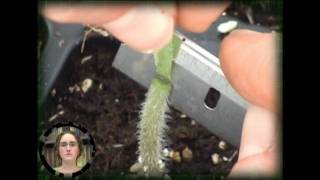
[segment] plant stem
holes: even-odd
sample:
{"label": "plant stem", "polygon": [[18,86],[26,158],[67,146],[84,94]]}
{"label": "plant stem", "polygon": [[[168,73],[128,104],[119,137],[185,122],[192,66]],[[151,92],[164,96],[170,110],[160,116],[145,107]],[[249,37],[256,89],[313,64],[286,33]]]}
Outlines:
{"label": "plant stem", "polygon": [[166,114],[169,108],[167,102],[167,100],[171,92],[172,87],[171,84],[171,74],[173,67],[173,62],[177,55],[182,41],[175,34],[170,43],[165,47],[158,52],[154,54],[156,69],[156,74],[152,81],[148,91],[146,95],[146,99],[143,105],[141,115],[141,120],[138,125],[138,143],[139,147],[138,151],[139,153],[140,173],[150,176],[159,176],[165,171],[164,162],[164,158],[162,154],[162,150],[165,142],[165,130],[167,129],[166,120],[167,115]]}

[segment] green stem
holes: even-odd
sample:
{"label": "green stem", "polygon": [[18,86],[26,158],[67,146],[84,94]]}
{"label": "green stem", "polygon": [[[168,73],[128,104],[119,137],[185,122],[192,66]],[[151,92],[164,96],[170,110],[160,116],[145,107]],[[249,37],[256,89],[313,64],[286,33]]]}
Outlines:
{"label": "green stem", "polygon": [[165,142],[164,138],[165,130],[167,129],[166,120],[166,113],[169,108],[167,102],[167,100],[170,94],[172,86],[171,85],[171,75],[173,67],[173,62],[178,54],[181,42],[180,38],[175,35],[169,44],[158,52],[154,54],[156,69],[156,74],[152,81],[148,91],[146,95],[146,100],[143,106],[141,114],[141,120],[138,125],[138,135],[139,155],[140,173],[145,174],[143,175],[157,176],[161,175],[165,170],[164,163],[164,158],[162,154],[163,146]]}

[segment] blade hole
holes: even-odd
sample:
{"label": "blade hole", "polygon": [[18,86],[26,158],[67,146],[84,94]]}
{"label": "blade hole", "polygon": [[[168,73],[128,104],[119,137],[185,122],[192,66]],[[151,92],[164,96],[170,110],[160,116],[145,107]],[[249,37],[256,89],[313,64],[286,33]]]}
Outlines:
{"label": "blade hole", "polygon": [[210,88],[206,96],[204,101],[205,103],[204,102],[205,107],[209,109],[210,110],[214,110],[216,108],[218,101],[220,97],[220,92],[213,88]]}

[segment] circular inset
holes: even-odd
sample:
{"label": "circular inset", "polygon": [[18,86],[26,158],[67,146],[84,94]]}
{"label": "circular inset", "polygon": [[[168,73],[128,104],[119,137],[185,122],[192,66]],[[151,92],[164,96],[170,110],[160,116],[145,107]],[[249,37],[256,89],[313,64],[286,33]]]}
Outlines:
{"label": "circular inset", "polygon": [[40,158],[42,162],[45,167],[51,174],[56,175],[62,177],[74,177],[78,176],[87,170],[90,166],[96,151],[94,142],[92,137],[85,128],[82,127],[71,122],[67,123],[59,123],[55,125],[50,128],[40,137],[39,152]]}

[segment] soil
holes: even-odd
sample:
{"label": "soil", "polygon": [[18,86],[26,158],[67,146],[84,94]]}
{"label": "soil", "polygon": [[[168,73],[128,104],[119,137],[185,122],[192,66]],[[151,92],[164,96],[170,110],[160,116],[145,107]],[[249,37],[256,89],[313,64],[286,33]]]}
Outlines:
{"label": "soil", "polygon": [[[94,160],[90,169],[91,172],[122,172],[128,175],[130,166],[136,162],[137,158],[137,148],[136,127],[139,120],[139,112],[147,90],[111,66],[114,57],[116,52],[116,46],[109,46],[112,44],[120,44],[116,40],[112,40],[105,38],[98,37],[87,40],[85,46],[85,50],[82,55],[77,50],[72,53],[69,60],[73,66],[65,69],[71,76],[65,76],[58,80],[54,89],[55,93],[51,93],[48,103],[46,119],[50,119],[54,115],[63,110],[64,114],[50,121],[46,121],[45,126],[48,127],[58,122],[74,122],[83,126],[91,133],[95,142],[97,151]],[[221,140],[197,123],[177,110],[171,108],[168,132],[169,150],[179,151],[182,157],[182,151],[187,147],[192,151],[192,157],[191,161],[185,160],[181,157],[181,162],[175,162],[169,158],[167,166],[171,173],[178,174],[216,174],[227,175],[238,157],[234,157],[232,161],[223,161],[217,165],[213,165],[211,158],[212,153],[218,153],[222,157],[230,157],[238,150],[228,144],[226,150],[219,149],[218,145]],[[77,86],[81,88],[82,82],[88,78],[92,79],[93,83],[87,92],[73,90],[72,92],[68,89]],[[81,64],[81,59],[92,55],[91,59]]]}
{"label": "soil", "polygon": [[[120,42],[112,38],[98,37],[94,37],[87,39],[83,53],[80,52],[80,46],[76,48],[70,55],[69,64],[61,75],[54,87],[55,93],[52,93],[48,99],[45,116],[45,121],[42,122],[44,129],[58,122],[70,121],[81,125],[89,131],[94,139],[96,147],[96,154],[92,164],[87,173],[95,173],[108,172],[130,174],[129,167],[137,161],[137,150],[136,127],[139,120],[139,112],[147,90],[111,66],[114,57]],[[176,162],[169,158],[167,166],[171,174],[209,174],[224,177],[228,175],[231,169],[236,162],[238,149],[227,143],[227,148],[224,150],[220,149],[218,145],[222,140],[188,117],[184,117],[183,113],[171,108],[168,133],[169,144],[168,149],[178,151],[182,154],[182,151],[187,147],[192,150],[193,158],[189,161],[182,158],[181,162]],[[271,12],[269,18],[258,18],[257,12],[253,11],[255,19],[255,23],[259,23],[268,27],[275,27],[274,12]],[[72,92],[70,89],[76,85],[80,88],[82,83],[87,78],[93,79],[93,84],[87,92],[77,91],[75,87]],[[243,18],[246,23],[250,21],[244,16],[245,10],[231,6],[226,12],[231,15],[237,12],[235,16]],[[221,158],[221,162],[217,165],[213,165],[211,158],[212,153],[218,153]],[[65,112],[61,115],[49,122],[50,117],[62,110]],[[91,56],[89,60],[81,64],[81,59]],[[224,161],[222,157],[229,157],[233,156],[232,160],[228,161]]]}

